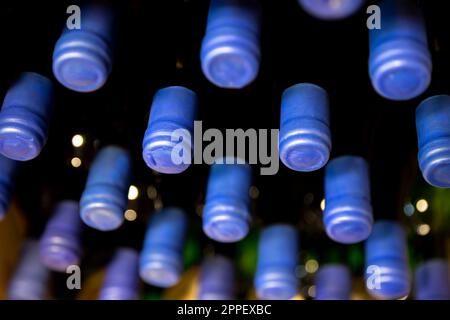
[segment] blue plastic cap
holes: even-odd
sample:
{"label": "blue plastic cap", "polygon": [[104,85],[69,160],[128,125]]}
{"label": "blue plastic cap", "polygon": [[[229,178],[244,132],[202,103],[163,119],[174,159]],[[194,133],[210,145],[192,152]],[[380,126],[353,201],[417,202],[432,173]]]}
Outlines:
{"label": "blue plastic cap", "polygon": [[450,300],[450,290],[449,267],[448,262],[443,259],[432,259],[423,263],[416,269],[415,276],[415,300]]}
{"label": "blue plastic cap", "polygon": [[240,241],[248,234],[250,221],[249,196],[249,189],[251,185],[251,167],[246,164],[239,164],[238,160],[234,158],[230,161],[235,164],[227,164],[230,160],[225,160],[223,164],[216,163],[212,165],[208,181],[205,205],[203,211],[203,230],[208,237],[216,241],[227,243]]}
{"label": "blue plastic cap", "polygon": [[388,259],[390,258],[382,259],[380,258],[377,262],[377,264],[371,264],[368,266],[375,266],[381,268],[371,274],[374,276],[374,281],[376,284],[376,277],[379,277],[380,287],[374,286],[368,287],[367,282],[372,282],[367,276],[366,280],[366,288],[369,294],[374,298],[388,300],[403,299],[408,296],[410,289],[410,276],[408,272],[408,267],[406,262],[401,262],[394,259]]}
{"label": "blue plastic cap", "polygon": [[13,188],[15,175],[17,171],[18,167],[18,162],[15,161],[0,155],[0,220],[2,220],[8,210],[12,195]]}
{"label": "blue plastic cap", "polygon": [[260,8],[258,2],[254,0],[212,0],[209,11],[206,33],[202,43],[201,52],[201,63],[203,72],[207,79],[218,87],[237,89],[245,87],[253,81],[257,76],[259,70],[260,58],[260,31],[261,25]]}
{"label": "blue plastic cap", "polygon": [[233,264],[231,260],[223,256],[213,256],[215,257],[210,257],[204,260],[201,267],[199,282],[199,287],[198,300],[230,300],[234,298],[235,278],[235,273]]}
{"label": "blue plastic cap", "polygon": [[326,164],[329,158],[331,146],[331,135],[329,127],[329,105],[328,96],[325,90],[313,84],[305,83],[295,85],[285,90],[282,97],[281,112],[281,118],[279,144],[280,159],[286,166],[293,170],[306,172],[318,170]]}
{"label": "blue plastic cap", "polygon": [[66,87],[72,90],[80,92],[89,92],[94,91],[102,87],[106,81],[111,71],[112,65],[112,50],[114,15],[113,9],[104,4],[96,3],[81,8],[81,28],[69,30],[66,26],[64,31],[55,46],[53,56],[53,72],[58,81]]}
{"label": "blue plastic cap", "polygon": [[189,167],[191,160],[191,155],[193,147],[194,123],[197,115],[198,101],[196,94],[192,91],[183,87],[174,86],[159,90],[155,95],[153,101],[148,126],[144,136],[143,145],[143,157],[148,167],[161,173],[174,174],[181,173]]}
{"label": "blue plastic cap", "polygon": [[255,275],[254,284],[257,295],[260,299],[279,300],[292,299],[297,293],[298,280],[296,276],[296,269],[298,262],[299,249],[298,246],[299,238],[298,233],[295,227],[287,224],[275,224],[262,230],[259,239],[257,269]]}
{"label": "blue plastic cap", "polygon": [[401,225],[395,222],[383,220],[375,223],[373,228],[373,232],[366,242],[365,246],[366,272],[366,288],[370,295],[376,298],[383,299],[398,299],[406,297],[410,291],[410,274],[408,264],[408,255],[405,231]]}
{"label": "blue plastic cap", "polygon": [[39,242],[32,240],[26,240],[22,248],[16,268],[8,286],[7,293],[8,300],[41,300],[46,299],[48,291],[48,281],[50,277],[50,270],[45,267],[40,261],[39,256]]}
{"label": "blue plastic cap", "polygon": [[450,300],[450,289],[449,266],[447,261],[443,259],[436,259],[438,258],[426,261],[417,267],[415,274],[415,300]]}
{"label": "blue plastic cap", "polygon": [[14,84],[9,89],[4,100],[0,115],[0,153],[11,159],[21,161],[27,161],[33,159],[39,155],[47,139],[48,127],[51,110],[53,104],[54,96],[53,86],[50,80],[36,73],[27,72],[21,74]]}
{"label": "blue plastic cap", "polygon": [[450,96],[444,95],[439,95],[428,98],[420,104],[416,111],[416,123],[419,147],[419,152],[418,156],[419,164],[423,177],[432,186],[450,188]]}
{"label": "blue plastic cap", "polygon": [[365,1],[365,0],[303,0],[298,0],[300,4],[307,13],[317,18],[324,20],[332,20],[343,19],[348,17],[352,15],[361,8]]}
{"label": "blue plastic cap", "polygon": [[328,264],[320,267],[316,275],[315,281],[316,291],[315,300],[349,300],[351,295],[352,284],[352,280],[350,270],[345,265],[335,264]]}
{"label": "blue plastic cap", "polygon": [[134,300],[138,298],[139,284],[138,264],[139,258],[138,254],[134,249],[122,247],[117,250],[107,267],[105,277],[99,293],[99,300]]}
{"label": "blue plastic cap", "polygon": [[165,288],[177,284],[183,270],[183,254],[184,244],[188,226],[188,222],[187,217],[184,211],[178,208],[166,208],[151,215],[146,234],[143,247],[140,257],[139,271],[141,279],[145,282],[152,285]]}
{"label": "blue plastic cap", "polygon": [[103,231],[108,231],[116,229],[122,225],[124,218],[123,216],[127,206],[128,200],[127,196],[129,187],[131,172],[131,161],[130,156],[127,151],[119,147],[113,146],[109,146],[104,148],[98,153],[93,162],[90,169],[85,189],[80,200],[80,214],[83,221],[90,227]]}
{"label": "blue plastic cap", "polygon": [[40,256],[41,262],[53,271],[66,272],[67,267],[74,265],[78,265],[80,262],[82,251],[81,234],[83,225],[79,213],[79,206],[77,201],[66,200],[59,203],[56,207],[53,215],[48,222],[42,235],[40,241]]}
{"label": "blue plastic cap", "polygon": [[425,26],[420,10],[413,1],[405,0],[384,0],[380,2],[381,16],[381,29],[370,30],[370,48],[369,71],[373,86],[380,95],[391,100],[408,100],[417,97],[427,89],[431,81],[432,64],[431,57],[428,47]]}
{"label": "blue plastic cap", "polygon": [[323,219],[327,234],[330,238],[339,243],[350,244],[356,243],[367,239],[371,232],[373,221],[371,202],[369,170],[367,162],[363,158],[354,156],[341,156],[330,161],[326,168],[325,177],[325,207]]}

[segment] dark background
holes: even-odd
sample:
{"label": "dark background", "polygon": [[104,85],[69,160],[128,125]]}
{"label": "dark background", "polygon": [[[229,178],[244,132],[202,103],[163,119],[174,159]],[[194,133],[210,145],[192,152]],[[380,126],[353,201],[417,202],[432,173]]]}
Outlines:
{"label": "dark background", "polygon": [[[140,247],[148,216],[159,204],[183,206],[193,218],[192,232],[197,234],[200,246],[231,254],[235,246],[214,244],[201,234],[201,209],[208,171],[208,165],[194,165],[180,175],[159,175],[147,168],[141,156],[141,144],[146,127],[153,94],[160,88],[172,85],[185,85],[199,94],[200,116],[204,128],[279,128],[280,96],[287,87],[300,82],[313,82],[325,88],[330,95],[333,148],[332,155],[353,154],[367,158],[371,167],[372,198],[375,218],[402,219],[404,202],[414,181],[423,183],[417,169],[417,145],[414,112],[421,100],[433,94],[450,94],[450,27],[443,1],[422,1],[434,66],[433,81],[428,91],[417,99],[406,102],[392,102],[378,96],[372,89],[368,75],[368,35],[365,8],[351,18],[336,22],[326,22],[308,16],[294,0],[263,1],[262,60],[259,76],[253,84],[243,90],[226,90],[215,87],[201,74],[199,53],[206,22],[208,1],[186,0],[121,1],[116,4],[120,13],[113,71],[106,85],[97,92],[85,94],[70,91],[59,84],[53,76],[51,69],[53,47],[67,18],[66,8],[77,1],[15,1],[0,3],[1,64],[0,97],[4,95],[11,81],[21,71],[35,71],[53,79],[57,89],[57,102],[50,128],[48,143],[39,158],[23,164],[17,186],[16,196],[27,217],[30,235],[38,237],[56,201],[69,198],[78,200],[83,189],[90,162],[98,148],[113,143],[129,148],[134,159],[134,174],[132,183],[140,189],[140,198],[129,205],[138,212],[138,220],[126,223],[120,230],[108,233],[87,230],[85,238],[88,258],[97,263],[117,245]],[[335,247],[345,254],[346,250],[327,239],[322,228],[319,204],[323,197],[323,170],[312,173],[300,173],[289,170],[280,163],[280,172],[274,176],[259,176],[259,168],[254,167],[254,183],[260,194],[252,203],[255,227],[282,220],[298,224],[301,231],[302,250],[312,250],[325,257],[330,247]],[[77,150],[70,144],[73,134],[82,134],[85,138],[85,145]],[[147,186],[154,186],[159,194],[155,201],[146,196]],[[73,168],[69,162],[74,155],[83,159],[81,168]],[[424,250],[434,250],[434,246],[425,241]]]}

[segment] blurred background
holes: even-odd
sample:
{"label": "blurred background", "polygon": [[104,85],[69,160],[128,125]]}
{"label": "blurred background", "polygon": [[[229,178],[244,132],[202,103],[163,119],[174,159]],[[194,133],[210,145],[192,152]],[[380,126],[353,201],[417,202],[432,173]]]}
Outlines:
{"label": "blurred background", "polygon": [[38,159],[21,164],[13,201],[7,216],[0,223],[0,297],[5,299],[5,289],[15,265],[20,245],[25,237],[39,238],[56,202],[66,199],[78,200],[84,187],[89,166],[97,150],[108,144],[122,145],[131,152],[134,167],[125,224],[118,231],[102,232],[87,228],[83,235],[84,250],[82,291],[66,289],[66,274],[52,274],[52,297],[58,299],[95,299],[102,280],[104,268],[117,246],[141,247],[148,218],[155,210],[172,205],[183,207],[190,216],[190,230],[184,253],[185,274],[177,286],[165,290],[143,285],[143,299],[195,299],[199,264],[204,256],[214,253],[229,256],[235,261],[238,274],[237,298],[255,298],[252,285],[256,262],[257,237],[261,227],[276,222],[293,222],[300,230],[300,264],[295,272],[301,281],[299,300],[315,297],[314,276],[323,264],[337,262],[348,264],[354,277],[352,295],[353,299],[368,299],[363,282],[364,262],[363,245],[338,245],[326,236],[322,223],[323,197],[323,170],[311,173],[295,172],[281,165],[276,176],[259,176],[259,167],[254,167],[254,180],[250,192],[253,222],[251,232],[241,243],[221,244],[208,239],[201,230],[201,217],[209,169],[208,165],[193,165],[180,175],[162,175],[149,169],[142,159],[142,141],[153,95],[160,88],[173,85],[187,86],[198,94],[203,128],[251,128],[262,129],[279,128],[281,94],[288,87],[299,82],[314,82],[327,90],[331,100],[332,157],[347,154],[364,156],[370,162],[372,197],[375,219],[391,218],[401,221],[407,230],[411,268],[431,257],[445,257],[450,249],[450,190],[429,187],[418,171],[415,108],[426,97],[436,94],[450,94],[450,29],[440,1],[422,1],[434,66],[433,81],[428,91],[419,98],[406,102],[392,102],[377,95],[372,88],[368,74],[368,36],[365,9],[343,21],[323,21],[310,16],[294,1],[263,1],[262,62],[258,79],[243,90],[222,90],[208,82],[201,72],[199,54],[206,23],[208,0],[116,1],[120,14],[113,70],[107,83],[100,91],[84,94],[73,92],[58,84],[51,71],[53,47],[67,18],[66,8],[77,1],[45,1],[33,2],[19,0],[0,3],[0,31],[4,46],[0,53],[0,96],[4,96],[13,78],[23,71],[38,72],[54,80],[57,90],[56,108],[51,122],[48,142]]}

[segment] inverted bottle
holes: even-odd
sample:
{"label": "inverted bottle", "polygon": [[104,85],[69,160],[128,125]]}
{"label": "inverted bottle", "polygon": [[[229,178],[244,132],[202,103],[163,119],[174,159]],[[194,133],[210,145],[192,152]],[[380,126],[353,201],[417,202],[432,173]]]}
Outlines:
{"label": "inverted bottle", "polygon": [[349,244],[356,243],[367,239],[371,232],[373,221],[371,202],[369,170],[367,162],[363,158],[354,156],[341,156],[330,161],[326,168],[325,175],[325,207],[323,215],[323,219],[326,231],[329,237],[335,241],[340,243]]}
{"label": "inverted bottle", "polygon": [[211,166],[208,182],[206,195],[206,199],[203,211],[203,230],[208,237],[219,242],[236,242],[244,238],[247,234],[249,230],[250,219],[249,198],[249,189],[251,185],[251,167],[246,164],[238,164],[237,159],[233,158],[229,161],[235,164],[226,164],[227,160],[222,164],[216,163]]}
{"label": "inverted bottle", "polygon": [[299,238],[298,233],[295,227],[287,224],[275,224],[263,229],[260,235],[258,249],[257,269],[255,275],[254,284],[257,295],[260,299],[281,300],[292,299],[297,293],[297,288],[298,282],[296,274],[296,269],[298,262],[299,249],[298,244]]}
{"label": "inverted bottle", "polygon": [[34,240],[26,240],[23,245],[14,273],[8,285],[7,294],[9,300],[43,300],[47,298],[48,290],[48,283],[50,276],[50,270],[45,267],[40,261],[39,256],[39,243]]}
{"label": "inverted bottle", "polygon": [[320,267],[316,275],[315,283],[316,289],[316,293],[315,300],[349,300],[350,298],[352,286],[352,282],[350,270],[345,265],[337,264],[328,264]]}
{"label": "inverted bottle", "polygon": [[366,242],[365,247],[366,289],[371,296],[381,299],[398,299],[403,298],[409,294],[410,290],[410,273],[408,265],[408,256],[405,230],[401,225],[392,221],[382,220],[375,223],[371,235]]}
{"label": "inverted bottle", "polygon": [[192,157],[194,129],[194,122],[197,116],[198,102],[196,94],[187,88],[176,86],[160,89],[154,96],[152,104],[148,126],[144,136],[143,145],[143,158],[149,168],[162,173],[175,174],[181,173],[189,167]]}
{"label": "inverted bottle", "polygon": [[0,153],[6,157],[14,160],[23,161],[27,161],[35,158],[39,155],[47,140],[49,121],[54,99],[54,90],[51,81],[45,77],[36,73],[26,72],[21,74],[9,89],[5,97],[0,114]]}
{"label": "inverted bottle", "polygon": [[425,180],[430,184],[437,187],[441,187],[450,188],[450,96],[446,95],[439,95],[428,98],[420,104],[416,111],[416,121],[419,149],[418,157],[420,169]]}
{"label": "inverted bottle", "polygon": [[380,2],[381,16],[381,29],[370,29],[370,48],[369,71],[373,86],[380,95],[391,100],[408,100],[417,97],[427,89],[431,81],[432,65],[431,56],[428,47],[425,25],[421,12],[413,1],[405,0],[384,0]]}
{"label": "inverted bottle", "polygon": [[89,92],[97,90],[103,86],[107,80],[112,68],[112,51],[114,31],[114,22],[115,18],[113,9],[104,2],[97,1],[81,7],[81,20],[79,29],[69,29],[66,25],[62,34],[55,46],[53,54],[53,72],[58,81],[64,86],[72,90],[80,92]]}
{"label": "inverted bottle", "polygon": [[80,201],[80,214],[83,221],[90,227],[103,231],[108,231],[116,229],[122,225],[124,218],[123,216],[127,206],[128,200],[127,196],[130,183],[131,171],[131,160],[127,151],[119,147],[113,146],[109,146],[100,150],[96,156],[91,166],[84,191]]}
{"label": "inverted bottle", "polygon": [[256,0],[211,0],[205,36],[204,36],[201,49],[201,62],[202,70],[207,79],[218,87],[238,89],[246,86],[252,82],[257,76],[259,70],[260,58],[260,43],[261,14],[259,5]]}
{"label": "inverted bottle", "polygon": [[59,203],[56,207],[53,215],[48,221],[40,240],[40,256],[41,262],[51,270],[59,272],[66,272],[67,267],[74,265],[79,265],[82,253],[81,233],[83,224],[80,218],[78,201],[65,200]]}
{"label": "inverted bottle", "polygon": [[17,170],[18,170],[18,162],[0,155],[0,221],[2,220],[8,210],[12,195],[14,182]]}
{"label": "inverted bottle", "polygon": [[198,299],[203,300],[230,300],[234,298],[235,280],[235,273],[232,261],[226,257],[222,256],[207,257],[203,262],[201,268],[199,282],[199,288]]}
{"label": "inverted bottle", "polygon": [[117,249],[112,259],[108,264],[102,286],[99,293],[99,300],[134,300],[138,298],[139,288],[139,282],[138,263],[139,259],[138,254],[134,249],[123,247]]}
{"label": "inverted bottle", "polygon": [[366,0],[363,0],[302,0],[298,0],[303,9],[311,15],[320,19],[327,20],[333,20],[342,19],[350,16],[360,9]]}
{"label": "inverted bottle", "polygon": [[449,265],[445,259],[432,259],[425,262],[418,266],[415,272],[415,300],[450,300],[450,290]]}
{"label": "inverted bottle", "polygon": [[279,145],[280,158],[283,163],[292,170],[308,172],[320,169],[326,164],[329,158],[331,146],[331,135],[329,127],[329,105],[328,96],[325,90],[313,84],[305,83],[295,85],[285,90],[282,97]]}
{"label": "inverted bottle", "polygon": [[143,246],[140,257],[139,268],[140,277],[145,282],[152,285],[165,288],[177,284],[183,270],[183,252],[188,225],[187,217],[184,211],[178,208],[166,208],[153,214],[150,218],[147,229]]}

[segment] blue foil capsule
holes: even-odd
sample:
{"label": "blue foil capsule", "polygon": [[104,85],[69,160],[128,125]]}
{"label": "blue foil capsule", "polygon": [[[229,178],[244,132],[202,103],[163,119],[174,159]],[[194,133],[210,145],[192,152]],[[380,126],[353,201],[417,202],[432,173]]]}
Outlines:
{"label": "blue foil capsule", "polygon": [[145,282],[152,285],[165,288],[177,284],[183,270],[183,251],[188,225],[187,216],[183,210],[176,208],[166,208],[151,215],[147,230],[143,246],[140,257],[139,268],[140,277]]}
{"label": "blue foil capsule", "polygon": [[208,257],[202,264],[199,279],[199,288],[198,299],[203,300],[230,300],[234,298],[235,280],[235,273],[233,264],[231,260],[223,256]]}
{"label": "blue foil capsule", "polygon": [[134,249],[124,247],[118,248],[107,267],[103,283],[99,293],[99,300],[134,300],[138,298],[139,286],[139,280],[138,265],[139,258],[138,254]]}
{"label": "blue foil capsule", "polygon": [[313,16],[323,20],[334,20],[347,18],[353,14],[361,8],[365,1],[366,0],[338,0],[340,1],[332,0],[299,0],[299,3],[307,13]]}
{"label": "blue foil capsule", "polygon": [[261,299],[275,299],[283,300],[293,298],[297,293],[297,288],[298,282],[296,274],[296,269],[298,262],[299,249],[298,244],[299,238],[298,233],[294,226],[283,224],[275,224],[263,229],[260,235],[258,249],[258,257],[254,283],[257,295]]}
{"label": "blue foil capsule", "polygon": [[425,262],[418,266],[415,272],[415,300],[450,300],[450,290],[449,267],[448,262],[443,259],[433,259]]}
{"label": "blue foil capsule", "polygon": [[72,90],[80,92],[89,92],[94,91],[102,87],[107,80],[112,68],[112,52],[114,28],[114,21],[115,19],[113,9],[104,3],[97,2],[83,6],[81,9],[81,20],[79,29],[71,29],[65,27],[63,33],[56,43],[53,54],[53,72],[58,81],[64,86]]}
{"label": "blue foil capsule", "polygon": [[18,162],[15,161],[0,155],[0,220],[2,220],[8,210],[12,195],[13,188],[15,176],[18,169]]}
{"label": "blue foil capsule", "polygon": [[23,245],[16,268],[12,277],[10,280],[7,291],[7,296],[9,300],[42,300],[47,298],[48,290],[48,283],[50,276],[50,270],[45,267],[40,261],[39,256],[39,242],[32,240],[26,240]]}
{"label": "blue foil capsule", "polygon": [[66,272],[67,267],[74,265],[79,265],[82,253],[81,235],[83,224],[79,214],[79,206],[77,201],[66,200],[59,203],[56,207],[53,215],[48,222],[42,235],[40,241],[40,256],[41,262],[51,270],[61,272]]}
{"label": "blue foil capsule", "polygon": [[408,256],[405,230],[401,225],[392,221],[382,220],[376,222],[373,228],[373,232],[366,242],[365,246],[366,288],[369,294],[375,298],[384,299],[398,299],[403,298],[409,294],[410,290],[410,273],[408,265]]}
{"label": "blue foil capsule", "polygon": [[439,95],[428,98],[420,104],[416,111],[416,121],[419,149],[418,157],[420,169],[425,180],[430,184],[437,187],[441,187],[450,188],[450,96],[446,95]]}
{"label": "blue foil capsule", "polygon": [[176,174],[180,173],[187,169],[191,162],[191,156],[193,147],[194,123],[197,115],[198,105],[198,100],[196,94],[187,88],[176,86],[160,89],[155,95],[152,104],[148,126],[144,136],[143,145],[143,157],[148,167],[161,173]]}
{"label": "blue foil capsule", "polygon": [[363,158],[355,156],[341,156],[330,161],[326,168],[325,177],[325,207],[323,217],[325,228],[327,233],[330,238],[339,243],[350,244],[356,243],[367,239],[371,232],[373,221],[371,202],[369,170],[367,162]]}
{"label": "blue foil capsule", "polygon": [[6,157],[14,160],[23,161],[27,161],[33,159],[39,155],[47,140],[48,128],[50,115],[54,100],[54,90],[51,81],[45,77],[36,73],[26,72],[21,74],[15,82],[9,89],[5,97],[0,114],[0,153]]}
{"label": "blue foil capsule", "polygon": [[381,96],[393,100],[408,100],[417,97],[427,89],[431,81],[432,65],[431,56],[428,47],[425,25],[420,10],[413,1],[405,0],[382,0],[379,5],[381,10],[381,29],[370,29],[370,48],[369,71],[373,87]]}
{"label": "blue foil capsule", "polygon": [[328,96],[325,90],[313,84],[304,83],[292,86],[284,91],[282,98],[279,144],[280,159],[286,166],[293,170],[307,172],[317,170],[324,166],[327,162],[329,158],[331,146],[331,135],[329,127],[329,105]]}
{"label": "blue foil capsule", "polygon": [[345,265],[335,264],[328,264],[320,267],[316,275],[315,283],[316,291],[315,300],[349,300],[351,295],[352,284],[352,280],[350,270]]}
{"label": "blue foil capsule", "polygon": [[252,82],[257,76],[259,70],[260,58],[260,40],[261,14],[258,2],[254,0],[212,0],[210,6],[205,36],[204,36],[201,48],[201,64],[203,72],[207,79],[218,87],[234,89],[243,88]]}
{"label": "blue foil capsule", "polygon": [[[224,164],[216,163],[211,166],[206,195],[206,199],[203,211],[203,230],[208,237],[216,241],[225,243],[236,242],[244,238],[248,233],[250,220],[249,197],[249,189],[251,185],[251,167],[246,164],[238,164],[237,159],[232,158],[232,161],[225,160]],[[235,164],[226,164],[228,162],[232,162]]]}
{"label": "blue foil capsule", "polygon": [[131,169],[131,160],[127,151],[119,147],[113,146],[109,146],[100,150],[96,156],[91,166],[87,180],[86,186],[80,201],[80,214],[83,221],[90,227],[103,231],[109,231],[119,228],[123,222],[124,218],[123,216],[128,202],[127,196],[130,183]]}

